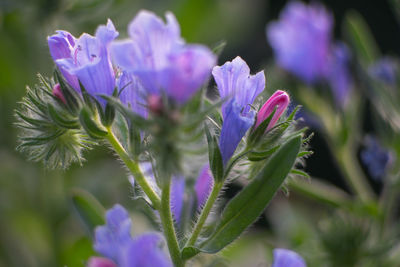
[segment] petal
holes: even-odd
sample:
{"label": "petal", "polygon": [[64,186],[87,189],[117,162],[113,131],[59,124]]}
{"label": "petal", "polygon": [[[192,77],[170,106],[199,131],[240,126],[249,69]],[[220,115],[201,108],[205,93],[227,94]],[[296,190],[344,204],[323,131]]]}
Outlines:
{"label": "petal", "polygon": [[300,2],[290,2],[281,13],[280,20],[269,24],[267,28],[267,34],[268,40],[274,51],[275,56],[279,65],[283,68],[309,83],[325,77],[327,71],[326,66],[330,48],[331,34],[333,22],[332,16],[321,6],[317,4],[306,5]]}
{"label": "petal", "polygon": [[276,111],[268,125],[267,130],[271,129],[276,123],[289,105],[290,101],[289,95],[285,92],[280,90],[277,90],[265,103],[258,112],[255,127],[256,128],[265,120],[269,117],[276,107]]}
{"label": "petal", "polygon": [[111,54],[114,61],[116,65],[123,69],[125,71],[132,71],[138,68],[139,68],[138,62],[137,59],[140,55],[138,54],[133,42],[130,40],[125,40],[121,41],[115,41],[111,43],[110,48]]}
{"label": "petal", "polygon": [[306,263],[300,255],[293,251],[285,249],[274,249],[273,253],[274,257],[274,260],[271,267],[306,267]]}
{"label": "petal", "polygon": [[121,102],[127,105],[130,105],[133,111],[145,118],[147,117],[146,98],[146,93],[141,84],[135,76],[126,72],[122,72],[124,73],[119,77],[117,85],[119,90],[123,92],[120,93],[120,98]]}
{"label": "petal", "polygon": [[109,43],[115,39],[119,34],[116,30],[111,20],[109,18],[106,25],[101,25],[97,28],[95,36],[98,39],[104,44]]}
{"label": "petal", "polygon": [[146,67],[149,69],[160,69],[164,67],[167,61],[167,56],[171,50],[182,43],[179,34],[179,26],[171,13],[168,14],[168,23],[167,25],[158,17],[153,13],[149,11],[140,11],[137,16],[133,19],[128,28],[129,34],[135,45],[137,50],[140,51],[139,56],[136,60],[139,62],[142,67]]}
{"label": "petal", "polygon": [[179,224],[181,219],[182,210],[184,202],[185,182],[184,178],[182,177],[173,177],[171,187],[171,195],[170,204],[172,213],[176,222]]}
{"label": "petal", "polygon": [[225,114],[220,137],[220,147],[223,163],[226,164],[232,156],[241,140],[246,133],[249,128],[254,124],[255,111],[250,111],[246,114],[242,114],[242,107],[240,106],[234,101],[230,101],[227,105],[225,109]]}
{"label": "petal", "polygon": [[[222,66],[214,67],[212,73],[217,84],[221,98],[233,97],[235,102],[244,109],[244,112],[248,112],[250,108],[249,105],[252,104],[257,95],[265,88],[265,77],[262,71],[253,76],[250,75],[250,70],[245,61],[239,57],[237,57],[231,62],[227,62]],[[222,107],[222,111],[224,118],[226,113],[227,102],[225,102]]]}
{"label": "petal", "polygon": [[117,204],[111,209],[106,213],[106,225],[96,227],[95,232],[95,238],[94,249],[99,253],[106,257],[111,259],[117,261],[119,256],[119,252],[126,244],[132,240],[130,232],[131,230],[131,221],[129,215],[125,209],[121,206]]}
{"label": "petal", "polygon": [[66,69],[57,63],[57,61],[62,60],[72,60],[73,47],[74,47],[76,40],[69,32],[63,31],[57,31],[57,34],[48,37],[48,44],[51,56],[57,65],[61,73],[64,77],[68,84],[72,86],[75,90],[80,91],[78,80],[76,76],[72,74]]}
{"label": "petal", "polygon": [[213,186],[214,181],[210,170],[209,164],[206,164],[201,170],[197,179],[194,187],[195,189],[197,200],[197,208],[198,208],[204,205],[208,197]]}
{"label": "petal", "polygon": [[120,267],[151,267],[155,266],[162,267],[172,267],[172,263],[164,253],[160,247],[162,240],[161,236],[157,234],[150,233],[148,234],[144,234],[136,238],[130,242],[126,249],[121,256],[120,261]]}
{"label": "petal", "polygon": [[342,43],[337,43],[333,49],[330,62],[329,63],[329,71],[328,80],[330,84],[336,103],[341,107],[345,106],[348,102],[348,96],[350,92],[352,86],[352,82],[351,75],[349,71],[349,67],[350,53],[346,45]]}
{"label": "petal", "polygon": [[211,73],[211,69],[215,64],[216,58],[207,47],[198,45],[190,45],[171,53],[168,58],[168,67],[162,72],[161,81],[161,87],[165,89],[168,96],[175,100],[177,103],[182,104],[191,98],[200,88],[206,81]]}

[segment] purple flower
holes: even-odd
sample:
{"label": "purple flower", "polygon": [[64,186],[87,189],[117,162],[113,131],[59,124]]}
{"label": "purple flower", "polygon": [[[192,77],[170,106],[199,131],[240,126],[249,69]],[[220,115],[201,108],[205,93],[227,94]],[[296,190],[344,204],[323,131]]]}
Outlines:
{"label": "purple flower", "polygon": [[381,180],[385,175],[387,169],[391,162],[392,157],[390,151],[386,150],[385,148],[381,146],[377,139],[372,136],[367,135],[364,142],[365,146],[363,150],[362,148],[361,155],[361,159],[364,164],[368,170],[369,173],[374,180]]}
{"label": "purple flower", "polygon": [[379,60],[372,65],[368,68],[368,73],[375,79],[387,84],[391,85],[395,85],[395,84],[397,80],[397,65],[394,59],[392,58],[387,57]]}
{"label": "purple flower", "polygon": [[117,82],[117,86],[120,91],[120,98],[121,102],[131,107],[134,112],[141,116],[146,118],[148,113],[146,107],[145,92],[141,84],[138,80],[137,77],[132,74],[125,72],[124,71],[120,77],[119,77]]}
{"label": "purple flower", "polygon": [[106,213],[106,225],[97,227],[95,231],[95,240],[94,247],[95,251],[108,258],[118,263],[120,252],[128,243],[132,241],[132,238],[130,233],[131,229],[131,220],[126,210],[121,206],[117,204],[111,209]]}
{"label": "purple flower", "polygon": [[257,120],[255,126],[256,127],[257,127],[265,120],[271,115],[276,107],[276,111],[270,121],[267,127],[267,130],[271,129],[276,123],[284,112],[288,106],[290,102],[290,98],[288,94],[286,92],[279,90],[277,90],[265,103],[261,108],[257,115]]}
{"label": "purple flower", "polygon": [[171,194],[170,201],[171,211],[176,222],[179,224],[181,220],[182,210],[184,202],[185,185],[185,181],[183,177],[173,177],[171,187]]}
{"label": "purple flower", "polygon": [[221,98],[228,100],[222,106],[223,124],[220,137],[220,148],[224,164],[231,158],[242,138],[254,123],[255,113],[250,106],[258,95],[265,87],[265,77],[263,71],[259,72],[255,75],[250,75],[250,70],[245,61],[238,56],[231,62],[227,62],[222,66],[218,66],[214,67],[212,73],[217,84]]}
{"label": "purple flower", "polygon": [[274,255],[274,259],[271,267],[306,267],[306,263],[300,255],[293,251],[285,249],[274,249],[273,254]]}
{"label": "purple flower", "polygon": [[[196,209],[198,209],[203,205],[204,205],[212,188],[213,184],[213,180],[210,169],[207,163],[200,171],[195,183],[194,188],[196,200],[195,201],[194,196],[190,199],[193,201],[187,201],[187,203],[196,203]],[[185,193],[185,180],[181,177],[174,177],[172,181],[171,190],[171,210],[174,218],[178,225],[180,224],[181,220],[183,207],[185,203],[184,199]]]}
{"label": "purple flower", "polygon": [[194,186],[197,199],[197,208],[199,208],[204,205],[208,197],[213,186],[213,178],[208,164],[206,164],[200,171],[199,175]]}
{"label": "purple flower", "polygon": [[294,74],[309,84],[324,77],[328,72],[326,61],[327,62],[330,52],[331,32],[333,24],[332,16],[319,4],[313,4],[307,5],[297,1],[289,3],[281,13],[279,21],[270,23],[267,28],[267,37],[273,49],[278,63],[281,67]]}
{"label": "purple flower", "polygon": [[[111,20],[108,20],[107,25],[103,25],[99,26],[94,36],[84,33],[77,39],[73,37],[70,33],[63,31],[58,31],[55,35],[48,37],[48,45],[53,59],[68,83],[76,90],[80,92],[79,80],[88,92],[90,94],[94,96],[101,94],[111,95],[115,86],[115,78],[109,54],[108,48],[110,44],[118,35]],[[104,103],[104,99],[97,97],[100,102]]]}
{"label": "purple flower", "polygon": [[344,43],[338,42],[333,48],[328,65],[329,67],[329,72],[327,76],[328,81],[331,87],[336,103],[342,106],[345,106],[347,102],[349,93],[352,85],[352,80],[349,72],[348,65],[350,58],[350,53],[347,47]]}
{"label": "purple flower", "polygon": [[110,210],[106,214],[106,225],[97,227],[95,231],[95,240],[94,249],[99,253],[108,259],[108,261],[103,258],[91,258],[88,267],[113,267],[111,266],[128,267],[156,266],[167,267],[172,266],[170,261],[163,252],[160,246],[162,239],[160,235],[153,233],[143,234],[135,238],[132,238],[130,233],[131,221],[127,212],[123,207],[117,204]]}
{"label": "purple flower", "polygon": [[180,29],[175,17],[171,12],[166,14],[167,23],[166,24],[158,17],[154,13],[147,11],[141,11],[133,20],[128,27],[128,31],[131,39],[127,40],[114,42],[111,47],[112,54],[117,65],[124,71],[132,73],[138,77],[148,95],[161,95],[164,93],[178,104],[182,104],[189,100],[198,90],[210,75],[211,69],[215,64],[216,58],[207,47],[198,45],[186,45],[180,36]]}

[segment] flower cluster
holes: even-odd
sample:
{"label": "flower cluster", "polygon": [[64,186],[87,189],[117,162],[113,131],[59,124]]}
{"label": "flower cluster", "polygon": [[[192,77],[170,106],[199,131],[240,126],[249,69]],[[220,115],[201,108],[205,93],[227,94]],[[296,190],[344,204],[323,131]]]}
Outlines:
{"label": "flower cluster", "polygon": [[[246,62],[240,56],[217,67],[217,58],[207,46],[185,43],[180,34],[180,27],[172,13],[166,13],[166,23],[150,11],[140,11],[128,26],[129,40],[116,40],[118,33],[111,21],[98,27],[94,36],[84,33],[78,38],[65,31],[59,31],[48,38],[49,49],[57,68],[55,79],[43,85],[46,98],[31,101],[32,106],[47,116],[31,117],[31,113],[21,114],[21,119],[28,123],[37,122],[41,132],[48,131],[48,126],[56,125],[56,134],[44,137],[41,133],[35,142],[52,153],[60,148],[48,141],[57,138],[61,140],[57,143],[70,144],[70,132],[86,136],[77,141],[107,142],[122,161],[130,172],[130,180],[139,196],[150,206],[151,217],[160,223],[171,257],[167,257],[161,249],[162,239],[158,234],[144,234],[133,238],[130,233],[132,223],[126,210],[117,204],[106,213],[106,225],[96,227],[94,249],[103,257],[92,257],[87,264],[91,267],[172,266],[183,266],[185,261],[201,252],[216,253],[234,241],[258,218],[275,193],[284,183],[291,170],[297,167],[296,161],[305,155],[303,145],[306,141],[302,130],[298,130],[295,118],[296,109],[289,115],[285,114],[291,98],[285,91],[278,90],[259,108],[254,104],[265,88],[265,76],[263,70],[252,75]],[[250,182],[225,208],[210,235],[203,236],[206,222],[216,203],[222,189],[239,170],[245,171]],[[189,177],[180,163],[184,149],[192,144],[202,148],[195,152],[203,157],[207,139],[209,163],[193,164]],[[221,99],[204,101],[203,94],[198,93],[207,83],[212,74]],[[198,176],[192,180],[193,170],[197,170]],[[278,254],[277,261],[278,267],[282,257]]]}

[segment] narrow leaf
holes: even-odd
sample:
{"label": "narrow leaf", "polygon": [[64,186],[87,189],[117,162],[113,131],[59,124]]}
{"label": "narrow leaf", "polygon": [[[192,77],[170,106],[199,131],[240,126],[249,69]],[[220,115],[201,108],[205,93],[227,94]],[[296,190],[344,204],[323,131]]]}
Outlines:
{"label": "narrow leaf", "polygon": [[84,223],[87,227],[90,233],[93,233],[93,231],[96,226],[105,224],[104,214],[105,210],[95,197],[88,192],[80,189],[72,190],[71,197],[72,203],[77,212]]}
{"label": "narrow leaf", "polygon": [[223,163],[222,158],[218,144],[218,142],[215,135],[211,135],[207,125],[204,126],[208,144],[209,158],[209,162],[212,174],[216,182],[222,181],[224,172],[223,167]]}
{"label": "narrow leaf", "polygon": [[301,145],[301,137],[299,136],[291,139],[280,147],[280,148],[269,160],[266,165],[254,179],[240,192],[230,201],[223,211],[221,218],[213,234],[200,244],[199,249],[204,252],[209,253],[216,253],[228,245],[241,235],[245,229],[251,225],[260,215],[282,184],[290,171],[295,161]]}

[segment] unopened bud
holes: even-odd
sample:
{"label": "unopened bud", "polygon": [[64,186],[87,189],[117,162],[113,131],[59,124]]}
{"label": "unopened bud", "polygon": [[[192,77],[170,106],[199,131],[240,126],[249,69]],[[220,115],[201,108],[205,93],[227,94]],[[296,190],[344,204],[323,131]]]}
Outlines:
{"label": "unopened bud", "polygon": [[62,92],[61,87],[59,83],[58,83],[56,84],[55,84],[52,91],[53,95],[63,102],[65,104],[67,104],[64,96]]}
{"label": "unopened bud", "polygon": [[286,109],[290,102],[290,100],[289,96],[286,92],[279,90],[278,90],[267,100],[260,110],[257,115],[257,120],[255,126],[256,129],[262,122],[268,118],[275,109],[276,106],[276,110],[271,120],[268,125],[267,130],[271,129],[276,123],[279,119],[280,117]]}
{"label": "unopened bud", "polygon": [[161,114],[163,110],[163,101],[161,96],[152,94],[153,95],[149,95],[147,99],[147,103],[150,111],[155,114]]}

